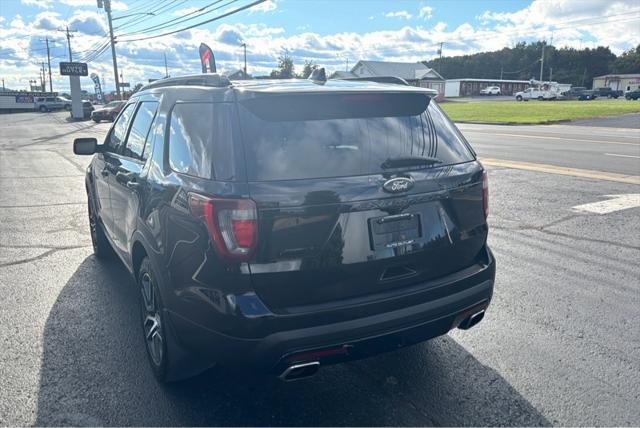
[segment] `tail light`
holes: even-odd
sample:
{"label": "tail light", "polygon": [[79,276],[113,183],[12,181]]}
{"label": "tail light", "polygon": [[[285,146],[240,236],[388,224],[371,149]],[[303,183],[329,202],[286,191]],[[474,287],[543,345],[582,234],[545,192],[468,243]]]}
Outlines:
{"label": "tail light", "polygon": [[483,206],[485,217],[486,218],[488,218],[489,210],[489,188],[488,175],[487,170],[483,171],[482,179],[483,191]]}
{"label": "tail light", "polygon": [[201,195],[189,193],[189,204],[192,215],[202,220],[206,225],[218,255],[229,260],[238,261],[248,261],[254,253],[256,248],[258,239],[257,212],[255,202],[249,199],[231,199],[209,198]]}

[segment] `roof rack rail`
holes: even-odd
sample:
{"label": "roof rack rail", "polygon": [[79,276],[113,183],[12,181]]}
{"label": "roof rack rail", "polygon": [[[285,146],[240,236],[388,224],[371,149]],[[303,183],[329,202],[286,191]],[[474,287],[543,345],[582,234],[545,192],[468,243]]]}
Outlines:
{"label": "roof rack rail", "polygon": [[212,74],[201,74],[167,78],[155,81],[144,86],[141,90],[144,90],[162,87],[179,86],[197,86],[222,87],[226,87],[231,86],[231,83],[227,76],[214,73]]}

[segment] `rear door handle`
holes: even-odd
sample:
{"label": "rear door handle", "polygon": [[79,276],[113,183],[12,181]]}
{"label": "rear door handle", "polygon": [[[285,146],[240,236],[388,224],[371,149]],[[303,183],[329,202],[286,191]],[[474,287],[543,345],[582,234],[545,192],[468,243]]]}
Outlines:
{"label": "rear door handle", "polygon": [[134,176],[133,178],[127,181],[125,185],[128,188],[133,190],[137,190],[141,185],[142,184],[138,182]]}

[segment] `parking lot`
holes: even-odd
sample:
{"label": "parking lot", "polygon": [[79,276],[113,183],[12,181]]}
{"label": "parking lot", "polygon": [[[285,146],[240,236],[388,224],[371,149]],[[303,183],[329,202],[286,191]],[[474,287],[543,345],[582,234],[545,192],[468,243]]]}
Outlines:
{"label": "parking lot", "polygon": [[322,368],[316,378],[284,384],[276,379],[214,369],[194,379],[169,386],[157,384],[148,366],[138,321],[137,290],[124,268],[117,262],[100,262],[92,256],[83,175],[89,159],[72,155],[72,140],[82,136],[104,137],[108,123],[67,122],[67,112],[0,114],[0,385],[0,425],[374,425],[640,425],[640,206],[640,129],[574,125],[530,126],[463,125],[462,129],[488,167],[490,175],[490,243],[498,263],[495,294],[485,320],[469,331],[455,331],[429,342],[362,361]]}

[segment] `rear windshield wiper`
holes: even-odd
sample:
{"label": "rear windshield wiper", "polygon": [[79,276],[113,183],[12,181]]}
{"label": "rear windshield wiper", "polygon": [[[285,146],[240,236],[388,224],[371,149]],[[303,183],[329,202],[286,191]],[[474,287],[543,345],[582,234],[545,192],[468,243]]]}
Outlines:
{"label": "rear windshield wiper", "polygon": [[427,166],[442,163],[439,159],[431,157],[417,156],[407,156],[405,157],[398,157],[388,158],[381,164],[381,168],[384,169],[397,168],[413,166]]}

